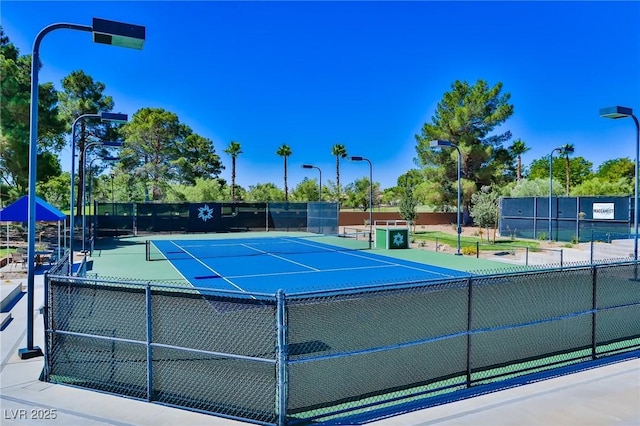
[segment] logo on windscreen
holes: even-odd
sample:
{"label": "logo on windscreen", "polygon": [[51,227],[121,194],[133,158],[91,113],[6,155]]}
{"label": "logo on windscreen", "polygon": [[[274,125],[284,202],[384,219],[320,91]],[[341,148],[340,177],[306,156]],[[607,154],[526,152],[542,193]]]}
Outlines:
{"label": "logo on windscreen", "polygon": [[404,244],[404,237],[402,233],[395,233],[393,236],[393,240],[392,244],[395,246],[403,246]]}
{"label": "logo on windscreen", "polygon": [[198,218],[203,220],[205,222],[208,220],[213,218],[213,209],[209,207],[206,203],[203,207],[198,208]]}

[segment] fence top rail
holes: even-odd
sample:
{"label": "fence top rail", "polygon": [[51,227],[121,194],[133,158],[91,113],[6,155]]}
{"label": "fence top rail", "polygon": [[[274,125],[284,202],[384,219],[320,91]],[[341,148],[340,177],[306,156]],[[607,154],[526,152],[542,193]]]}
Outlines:
{"label": "fence top rail", "polygon": [[252,293],[235,290],[215,289],[211,288],[187,286],[183,285],[168,284],[151,280],[143,281],[145,282],[95,276],[91,277],[82,277],[62,275],[53,275],[49,274],[47,279],[59,282],[86,284],[96,285],[97,284],[114,287],[120,286],[124,286],[136,288],[143,290],[150,286],[154,289],[167,290],[188,293],[200,293],[204,295],[213,295],[236,298],[241,297],[244,299],[259,299],[262,301],[267,300],[275,303],[275,294],[252,292]]}

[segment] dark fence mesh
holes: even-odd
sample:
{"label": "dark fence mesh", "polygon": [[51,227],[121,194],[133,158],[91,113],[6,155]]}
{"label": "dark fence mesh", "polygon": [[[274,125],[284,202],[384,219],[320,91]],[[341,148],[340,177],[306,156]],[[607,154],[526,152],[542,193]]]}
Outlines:
{"label": "dark fence mesh", "polygon": [[[316,416],[331,412],[331,407],[344,402],[360,405],[369,400],[378,403],[409,395],[411,389],[437,382],[438,387],[464,383],[466,337],[459,335],[467,329],[467,298],[466,281],[455,281],[445,284],[437,284],[401,290],[390,290],[352,295],[292,300],[288,306],[288,317],[290,358],[288,411],[293,413],[307,411],[306,415]],[[444,337],[436,341],[428,341],[437,337]]]}
{"label": "dark fence mesh", "polygon": [[636,262],[631,262],[474,276],[421,283],[408,283],[274,296],[72,277],[47,276],[46,343],[45,372],[49,381],[69,384],[267,424],[290,424],[327,421],[334,422],[351,414],[383,407],[388,410],[410,401],[414,404],[458,390],[609,355],[640,350],[640,289]]}
{"label": "dark fence mesh", "polygon": [[[72,384],[137,398],[161,401],[170,404],[268,423],[275,423],[276,373],[275,350],[276,346],[275,301],[250,297],[219,296],[207,291],[172,287],[154,287],[131,283],[110,283],[84,279],[52,277],[49,281],[48,351],[49,357],[47,372],[51,382]],[[152,374],[152,388],[148,389],[148,374]],[[150,343],[151,359],[146,350]]]}
{"label": "dark fence mesh", "polygon": [[201,233],[259,231],[305,231],[322,234],[338,235],[338,204],[321,202],[311,203],[231,203],[210,202],[212,203],[96,203],[96,213],[94,217],[94,235],[99,237],[135,234],[172,233]]}
{"label": "dark fence mesh", "polygon": [[534,239],[548,239],[550,235],[552,240],[559,241],[590,242],[591,231],[606,232],[629,232],[631,219],[630,197],[625,197],[551,197],[551,228],[549,228],[549,197],[520,197],[516,198],[504,197],[500,199],[499,228],[501,235]]}
{"label": "dark fence mesh", "polygon": [[313,202],[309,202],[307,209],[307,231],[318,234],[338,235],[339,231],[339,203]]}
{"label": "dark fence mesh", "polygon": [[275,231],[307,231],[307,203],[275,203],[273,202],[268,204],[268,230]]}

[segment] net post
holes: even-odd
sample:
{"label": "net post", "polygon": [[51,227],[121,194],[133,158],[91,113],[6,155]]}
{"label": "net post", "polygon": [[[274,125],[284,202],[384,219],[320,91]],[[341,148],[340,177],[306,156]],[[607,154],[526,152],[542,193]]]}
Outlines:
{"label": "net post", "polygon": [[145,259],[146,261],[150,261],[150,240],[145,240]]}

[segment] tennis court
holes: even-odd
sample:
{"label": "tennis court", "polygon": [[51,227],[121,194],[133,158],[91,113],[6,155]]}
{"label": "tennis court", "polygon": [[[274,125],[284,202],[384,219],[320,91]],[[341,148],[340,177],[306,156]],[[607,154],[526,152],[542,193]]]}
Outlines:
{"label": "tennis court", "polygon": [[178,239],[174,240],[151,240],[147,242],[147,260],[168,260],[181,276],[195,287],[256,293],[274,294],[277,290],[282,289],[289,294],[307,291],[322,291],[385,284],[438,280],[468,276],[468,273],[386,256],[366,250],[335,244],[337,237],[270,237],[266,238],[235,238],[231,240]]}

